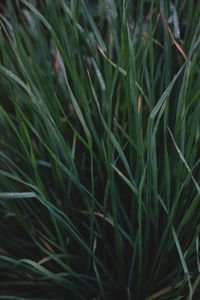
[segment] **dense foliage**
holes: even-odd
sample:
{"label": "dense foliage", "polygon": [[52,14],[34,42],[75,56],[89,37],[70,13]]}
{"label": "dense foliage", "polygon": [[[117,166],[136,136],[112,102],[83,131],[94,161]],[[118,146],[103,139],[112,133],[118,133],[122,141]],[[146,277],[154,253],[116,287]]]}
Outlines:
{"label": "dense foliage", "polygon": [[93,1],[75,0],[46,0],[42,1],[26,0],[1,0],[0,27],[0,87],[1,91],[0,120],[0,299],[98,299],[161,300],[200,299],[200,263],[199,259],[200,203],[200,45],[200,2],[191,0],[156,1],[100,0]]}

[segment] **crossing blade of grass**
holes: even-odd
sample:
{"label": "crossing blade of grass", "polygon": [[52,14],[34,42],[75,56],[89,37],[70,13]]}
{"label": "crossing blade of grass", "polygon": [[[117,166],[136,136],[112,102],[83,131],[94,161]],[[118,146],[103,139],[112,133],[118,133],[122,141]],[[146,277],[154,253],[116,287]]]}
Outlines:
{"label": "crossing blade of grass", "polygon": [[36,99],[28,86],[17,76],[12,72],[8,70],[2,66],[0,66],[0,69],[1,73],[2,73],[12,80],[16,81],[30,96],[31,100],[32,98],[34,102],[37,103],[37,99]]}
{"label": "crossing blade of grass", "polygon": [[5,199],[15,199],[30,198],[35,198],[36,196],[36,194],[32,192],[17,193],[11,192],[7,192],[9,193],[0,193],[0,198]]}
{"label": "crossing blade of grass", "polygon": [[182,153],[181,152],[181,151],[176,143],[171,131],[169,127],[168,126],[168,130],[169,132],[175,147],[177,151],[180,158],[184,164],[188,171],[192,179],[197,190],[199,195],[200,195],[200,187],[198,183],[192,174],[191,170],[186,161]]}
{"label": "crossing blade of grass", "polygon": [[123,175],[121,171],[114,165],[111,166],[114,168],[114,169],[122,179],[130,188],[136,195],[137,193],[137,191],[133,185],[127,178],[127,177]]}
{"label": "crossing blade of grass", "polygon": [[[4,294],[5,295],[1,295],[0,298],[1,299],[16,300],[30,300],[30,298],[28,298],[13,296],[8,295]],[[31,298],[33,300],[48,300],[48,298]],[[53,299],[52,297],[52,300],[56,300],[56,298]]]}
{"label": "crossing blade of grass", "polygon": [[190,299],[191,300],[192,298],[193,293],[192,288],[192,287],[189,274],[188,268],[186,263],[184,257],[179,241],[175,231],[174,227],[172,227],[172,232],[176,245],[180,258],[184,272],[184,273],[187,277],[187,279],[189,287],[189,296],[188,300]]}
{"label": "crossing blade of grass", "polygon": [[184,63],[178,72],[174,77],[173,79],[163,94],[153,109],[150,115],[150,119],[153,120],[154,120],[156,116],[163,104],[166,100],[170,93],[176,81],[180,75],[183,70],[185,66],[185,65]]}

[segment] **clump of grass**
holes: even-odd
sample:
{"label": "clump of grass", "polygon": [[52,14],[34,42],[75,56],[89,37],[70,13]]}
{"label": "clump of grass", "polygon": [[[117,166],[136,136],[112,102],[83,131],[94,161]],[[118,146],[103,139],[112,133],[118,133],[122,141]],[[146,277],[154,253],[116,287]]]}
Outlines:
{"label": "clump of grass", "polygon": [[200,196],[199,178],[200,108],[199,96],[200,72],[199,66],[200,50],[199,44],[200,6],[199,1],[140,1],[136,4],[132,1],[46,1],[8,0],[1,4],[0,25],[1,73],[0,84],[2,95],[0,110],[0,210],[1,218],[0,249],[0,299],[111,299],[199,299],[200,266],[199,259],[199,243],[200,217],[198,213]]}

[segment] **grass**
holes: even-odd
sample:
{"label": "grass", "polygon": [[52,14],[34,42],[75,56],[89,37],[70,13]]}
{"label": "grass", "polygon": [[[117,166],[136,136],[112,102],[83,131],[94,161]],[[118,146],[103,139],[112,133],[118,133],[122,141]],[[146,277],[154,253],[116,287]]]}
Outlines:
{"label": "grass", "polygon": [[200,97],[200,17],[200,2],[191,0],[163,1],[109,1],[64,1],[5,0],[1,2],[0,26],[0,83],[1,91],[0,126],[0,299],[42,299],[127,299],[131,300],[200,299],[200,288],[199,233],[200,227],[199,203],[200,199]]}

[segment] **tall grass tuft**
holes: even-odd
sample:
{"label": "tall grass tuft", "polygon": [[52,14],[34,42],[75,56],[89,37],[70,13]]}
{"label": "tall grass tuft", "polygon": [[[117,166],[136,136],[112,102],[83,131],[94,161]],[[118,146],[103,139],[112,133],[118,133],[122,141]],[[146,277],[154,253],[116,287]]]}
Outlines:
{"label": "tall grass tuft", "polygon": [[200,299],[200,262],[199,251],[200,213],[200,34],[200,2],[191,0],[164,1],[76,0],[39,1],[29,0],[1,0],[0,27],[0,84],[1,94],[0,119],[0,299],[47,299],[126,299],[131,300]]}

